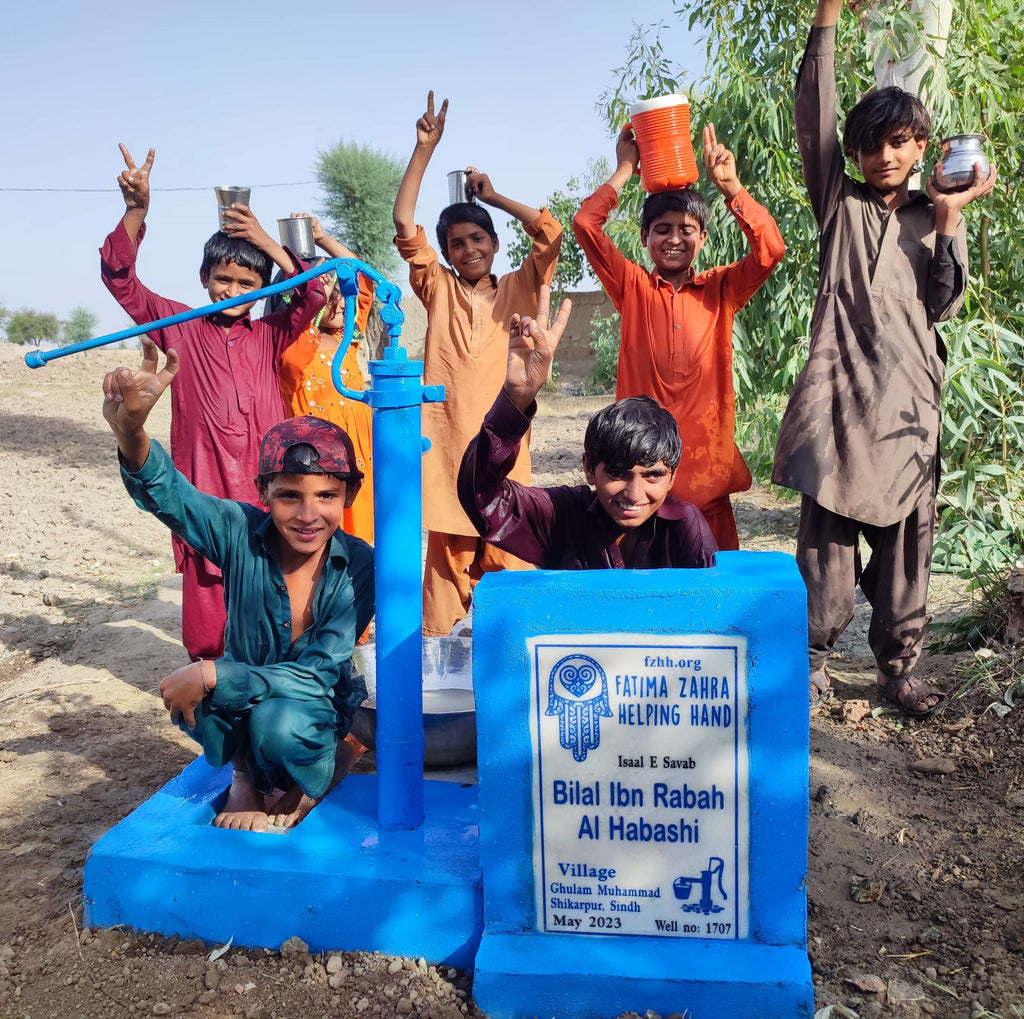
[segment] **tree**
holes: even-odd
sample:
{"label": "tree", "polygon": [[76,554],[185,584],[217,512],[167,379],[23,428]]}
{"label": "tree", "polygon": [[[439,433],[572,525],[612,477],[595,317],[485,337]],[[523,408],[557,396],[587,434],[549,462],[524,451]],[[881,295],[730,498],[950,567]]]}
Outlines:
{"label": "tree", "polygon": [[340,141],[332,148],[318,153],[317,178],[326,195],[325,205],[321,213],[327,222],[329,231],[350,248],[362,260],[387,277],[393,279],[398,268],[397,254],[391,240],[393,234],[392,211],[395,197],[405,169],[404,164],[392,155],[353,143]]}
{"label": "tree", "polygon": [[11,314],[6,329],[8,342],[20,345],[45,341],[56,341],[60,332],[60,324],[56,314],[39,312],[29,309],[21,309]]}
{"label": "tree", "polygon": [[[889,58],[924,52],[930,58],[919,68],[921,95],[932,111],[934,138],[981,129],[1002,175],[995,193],[967,213],[971,277],[965,311],[941,330],[949,352],[943,412],[943,482],[940,494],[941,534],[935,550],[940,561],[1006,559],[1023,539],[1013,513],[1024,497],[1019,451],[1024,447],[1024,396],[1018,383],[1024,368],[1024,311],[1017,288],[1024,272],[1024,249],[1017,243],[1016,210],[1010,185],[1024,155],[1019,125],[1024,121],[1024,39],[1013,0],[963,0],[953,8],[944,58],[942,39],[930,34],[920,9],[902,0],[883,0],[874,4],[856,3],[857,17],[845,8],[839,26],[837,72],[840,110],[846,110],[874,83],[875,66],[886,72]],[[736,321],[734,333],[738,439],[759,479],[767,477],[780,414],[804,357],[817,279],[817,230],[802,183],[792,115],[792,89],[814,7],[809,0],[677,0],[675,12],[704,38],[708,54],[705,74],[690,83],[664,54],[655,29],[636,30],[616,83],[601,99],[610,128],[618,129],[631,102],[681,88],[689,93],[695,126],[711,120],[736,154],[740,178],[775,215],[787,245],[786,259]],[[721,202],[715,202],[702,264],[731,262],[745,254],[745,241]],[[635,219],[643,196],[633,182],[620,195],[620,208]]]}
{"label": "tree", "polygon": [[75,306],[71,311],[67,320],[61,322],[61,338],[63,343],[68,344],[81,342],[93,338],[99,319],[97,315],[83,306]]}
{"label": "tree", "polygon": [[[607,158],[601,157],[590,162],[585,177],[575,176],[569,179],[564,188],[552,193],[544,203],[551,214],[563,227],[563,236],[560,254],[552,284],[553,299],[556,303],[564,293],[577,287],[587,273],[587,264],[583,253],[572,231],[572,220],[582,201],[611,175]],[[512,227],[515,238],[508,251],[509,262],[514,266],[520,265],[528,255],[533,240],[526,233],[521,223],[514,221]],[[610,219],[610,230],[614,231],[623,226],[622,216],[615,210]]]}

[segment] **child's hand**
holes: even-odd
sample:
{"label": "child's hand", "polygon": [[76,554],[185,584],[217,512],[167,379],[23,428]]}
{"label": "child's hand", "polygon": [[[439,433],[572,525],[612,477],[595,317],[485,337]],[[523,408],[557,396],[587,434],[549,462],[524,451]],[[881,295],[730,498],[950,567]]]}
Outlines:
{"label": "child's hand", "polygon": [[492,204],[496,193],[487,175],[481,172],[475,167],[470,166],[466,168],[467,180],[467,190],[474,195],[482,202],[486,204]]}
{"label": "child's hand", "polygon": [[134,372],[124,366],[106,374],[103,383],[103,415],[119,439],[143,433],[145,423],[153,407],[164,391],[171,383],[179,368],[179,359],[175,350],[167,349],[164,369],[158,369],[158,351],[154,342],[146,335],[141,339],[143,350],[142,368]]}
{"label": "child's hand", "polygon": [[268,250],[268,244],[274,243],[265,231],[249,207],[240,203],[235,203],[222,212],[226,221],[223,230],[231,237],[245,240],[251,243],[262,251]]}
{"label": "child's hand", "polygon": [[137,167],[123,142],[119,147],[127,167],[117,178],[127,209],[145,213],[148,209],[150,198],[149,178],[155,155],[155,149],[151,148],[142,167]]}
{"label": "child's hand", "polygon": [[428,92],[426,113],[416,123],[417,144],[433,148],[437,145],[443,134],[445,120],[449,101],[445,99],[436,115],[434,111],[434,94],[432,90]]}
{"label": "child's hand", "polygon": [[[216,685],[215,670],[213,663],[193,662],[166,676],[160,683],[159,689],[165,708],[169,709],[171,722],[178,725],[183,720],[190,730],[195,728],[195,709],[203,700],[206,693]],[[207,681],[204,685],[204,671]]]}
{"label": "child's hand", "polygon": [[[974,180],[970,187],[956,192],[943,192],[936,187],[934,173],[927,183],[927,192],[935,207],[937,223],[944,213],[958,218],[961,211],[965,206],[990,193],[994,188],[997,177],[997,167],[992,163],[987,177],[982,179],[980,167],[976,162],[974,169]],[[946,232],[940,228],[939,232]]]}
{"label": "child's hand", "polygon": [[629,166],[631,174],[638,174],[640,158],[638,145],[631,127],[627,126],[621,130],[616,143],[616,157],[619,167]]}
{"label": "child's hand", "polygon": [[708,178],[729,201],[738,193],[740,186],[737,175],[734,154],[723,145],[717,141],[714,124],[709,124],[703,128],[703,140],[704,160]]}
{"label": "child's hand", "polygon": [[509,347],[505,391],[518,408],[525,412],[547,380],[554,355],[570,316],[572,305],[570,299],[563,300],[554,323],[549,327],[550,287],[545,285],[540,288],[536,319],[513,314],[510,323]]}

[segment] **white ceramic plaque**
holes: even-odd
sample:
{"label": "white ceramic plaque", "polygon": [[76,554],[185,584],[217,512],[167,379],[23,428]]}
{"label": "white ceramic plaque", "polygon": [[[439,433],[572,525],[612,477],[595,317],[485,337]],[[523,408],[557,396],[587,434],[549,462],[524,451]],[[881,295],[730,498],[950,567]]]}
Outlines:
{"label": "white ceramic plaque", "polygon": [[747,709],[745,680],[746,640],[736,636],[694,635],[655,640],[646,635],[540,636],[527,641],[532,666],[531,732],[534,761],[534,867],[538,929],[560,933],[636,935],[736,940],[747,936],[749,898]]}

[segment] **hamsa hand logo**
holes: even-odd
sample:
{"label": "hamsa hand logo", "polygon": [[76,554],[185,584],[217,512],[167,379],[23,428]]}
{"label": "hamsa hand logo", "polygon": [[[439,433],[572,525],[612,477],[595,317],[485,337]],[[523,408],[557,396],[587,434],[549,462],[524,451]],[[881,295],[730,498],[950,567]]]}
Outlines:
{"label": "hamsa hand logo", "polygon": [[609,701],[606,675],[598,662],[589,656],[577,653],[562,658],[552,668],[549,677],[549,694],[546,716],[559,716],[559,738],[561,747],[571,751],[576,762],[584,762],[589,751],[598,748],[600,741],[600,717],[612,717]]}

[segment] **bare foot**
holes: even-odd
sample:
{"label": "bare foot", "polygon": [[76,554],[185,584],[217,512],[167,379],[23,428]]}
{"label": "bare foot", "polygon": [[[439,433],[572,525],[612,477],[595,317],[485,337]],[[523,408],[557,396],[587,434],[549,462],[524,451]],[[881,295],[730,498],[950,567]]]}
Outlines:
{"label": "bare foot", "polygon": [[305,794],[297,784],[282,795],[272,807],[267,819],[270,825],[289,829],[300,823],[319,802],[334,788],[340,783],[366,751],[366,747],[349,734],[339,745],[336,754],[335,770],[327,790],[322,796],[314,799]]}
{"label": "bare foot", "polygon": [[213,825],[219,828],[237,830],[266,832],[268,828],[268,816],[263,809],[263,797],[254,787],[245,768],[233,770],[233,778],[223,810],[214,818]]}

